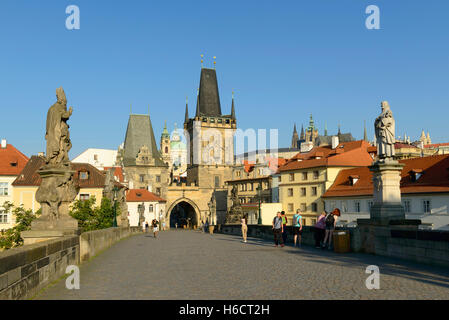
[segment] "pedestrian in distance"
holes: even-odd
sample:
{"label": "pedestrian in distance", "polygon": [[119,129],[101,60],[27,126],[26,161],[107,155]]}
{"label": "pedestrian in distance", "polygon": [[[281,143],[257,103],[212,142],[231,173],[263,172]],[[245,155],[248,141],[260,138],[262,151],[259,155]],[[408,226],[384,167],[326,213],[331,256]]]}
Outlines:
{"label": "pedestrian in distance", "polygon": [[148,221],[146,221],[145,224],[145,233],[148,233],[149,227]]}
{"label": "pedestrian in distance", "polygon": [[317,222],[314,227],[314,231],[315,245],[316,248],[320,248],[322,246],[325,235],[325,229],[326,227],[325,220],[327,213],[326,211],[323,211],[318,218]]}
{"label": "pedestrian in distance", "polygon": [[145,223],[142,223],[141,228],[142,226],[142,231],[144,234],[146,230],[145,229]]}
{"label": "pedestrian in distance", "polygon": [[298,247],[301,247],[302,229],[302,221],[301,210],[299,209],[297,209],[296,214],[293,215],[292,222],[293,229],[294,235],[294,246],[295,248],[297,243],[298,243]]}
{"label": "pedestrian in distance", "polygon": [[284,245],[287,241],[287,226],[288,220],[286,214],[285,216],[285,211],[281,211],[281,215],[283,226],[282,237]]}
{"label": "pedestrian in distance", "polygon": [[281,245],[281,247],[284,247],[284,244],[282,236],[283,230],[283,225],[282,221],[281,212],[277,212],[277,214],[274,218],[272,224],[273,231],[275,247],[278,247],[279,242]]}
{"label": "pedestrian in distance", "polygon": [[158,231],[158,227],[159,223],[156,219],[153,219],[152,223],[153,233],[154,238],[157,238]]}
{"label": "pedestrian in distance", "polygon": [[241,225],[243,241],[245,243],[247,243],[247,233],[248,229],[247,220],[247,216],[245,215],[241,220]]}
{"label": "pedestrian in distance", "polygon": [[331,249],[333,233],[339,216],[340,216],[340,210],[336,207],[332,212],[326,215],[325,222],[325,236],[322,248],[326,248],[326,244],[327,242],[329,251]]}

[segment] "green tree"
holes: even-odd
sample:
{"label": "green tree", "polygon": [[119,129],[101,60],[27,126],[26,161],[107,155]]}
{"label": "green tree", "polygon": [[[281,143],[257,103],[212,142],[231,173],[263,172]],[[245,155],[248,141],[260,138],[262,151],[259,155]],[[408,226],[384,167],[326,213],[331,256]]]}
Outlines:
{"label": "green tree", "polygon": [[95,197],[92,197],[87,200],[78,200],[73,203],[71,210],[70,215],[74,218],[78,220],[78,224],[82,232],[108,228],[112,227],[113,223],[114,214],[114,210],[113,203],[107,198],[102,198],[101,205],[98,207],[95,206],[96,201]]}
{"label": "green tree", "polygon": [[4,212],[11,212],[15,217],[16,223],[14,227],[1,232],[0,237],[0,248],[4,249],[8,249],[19,246],[23,245],[23,240],[20,234],[23,231],[29,230],[31,227],[31,223],[34,219],[40,215],[41,210],[34,213],[30,210],[24,210],[23,206],[15,207],[11,202],[5,202],[2,206]]}

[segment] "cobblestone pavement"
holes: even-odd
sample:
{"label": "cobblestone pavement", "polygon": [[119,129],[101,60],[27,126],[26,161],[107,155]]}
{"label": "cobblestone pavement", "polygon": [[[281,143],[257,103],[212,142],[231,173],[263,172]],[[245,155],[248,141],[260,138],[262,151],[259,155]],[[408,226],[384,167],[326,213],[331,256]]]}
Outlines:
{"label": "cobblestone pavement", "polygon": [[[43,292],[37,299],[303,299],[449,299],[449,270],[387,258],[364,254],[339,254],[310,247],[296,248],[290,246],[275,248],[271,242],[249,237],[248,243],[242,243],[240,237],[220,234],[209,235],[198,231],[162,231],[157,240],[148,235],[137,235],[121,241],[92,260],[80,267],[80,290],[69,290],[65,288],[65,280],[60,281]],[[381,274],[379,290],[368,290],[365,285],[365,281],[368,276],[365,272],[367,265],[378,265]]]}

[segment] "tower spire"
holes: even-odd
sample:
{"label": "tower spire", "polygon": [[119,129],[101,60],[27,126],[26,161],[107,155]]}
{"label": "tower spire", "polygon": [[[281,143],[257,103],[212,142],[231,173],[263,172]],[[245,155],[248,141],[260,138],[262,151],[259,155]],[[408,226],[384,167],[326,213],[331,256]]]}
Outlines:
{"label": "tower spire", "polygon": [[305,141],[305,136],[304,127],[302,123],[300,138],[300,140]]}
{"label": "tower spire", "polygon": [[185,117],[185,123],[187,123],[189,119],[188,108],[188,99],[186,96],[186,102]]}
{"label": "tower spire", "polygon": [[327,121],[325,121],[325,123],[324,136],[328,136],[327,125]]}
{"label": "tower spire", "polygon": [[235,113],[234,98],[234,90],[232,90],[232,100],[231,113],[231,117],[234,121],[236,118]]}
{"label": "tower spire", "polygon": [[368,142],[367,133],[366,124],[366,120],[364,120],[364,136],[363,140]]}
{"label": "tower spire", "polygon": [[199,117],[200,115],[200,105],[199,94],[199,90],[198,88],[197,95],[197,100],[196,113],[195,117]]}

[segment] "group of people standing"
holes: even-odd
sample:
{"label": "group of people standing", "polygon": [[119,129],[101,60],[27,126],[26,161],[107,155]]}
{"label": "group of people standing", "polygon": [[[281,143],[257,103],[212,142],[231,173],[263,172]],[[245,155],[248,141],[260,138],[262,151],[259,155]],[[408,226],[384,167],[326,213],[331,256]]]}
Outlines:
{"label": "group of people standing", "polygon": [[[328,248],[330,251],[332,244],[333,232],[334,232],[340,213],[340,209],[336,208],[331,212],[322,211],[314,227],[315,247],[324,249]],[[272,222],[272,226],[274,238],[274,242],[275,248],[279,246],[284,247],[287,240],[287,229],[288,219],[284,211],[278,211]],[[294,247],[301,247],[303,225],[302,220],[301,210],[297,209],[296,213],[292,216],[293,238]],[[243,242],[247,242],[248,223],[247,216],[244,216],[241,220],[241,226],[242,230]]]}
{"label": "group of people standing", "polygon": [[326,246],[330,251],[332,243],[333,233],[339,217],[341,214],[340,209],[336,208],[331,212],[323,211],[318,218],[318,220],[314,227],[315,247],[318,248],[326,249]]}
{"label": "group of people standing", "polygon": [[[153,232],[153,237],[156,238],[159,230],[159,222],[157,219],[153,219],[151,223],[151,227]],[[150,226],[148,223],[148,221],[144,221],[146,222],[142,224],[142,228],[144,233],[148,233],[150,228]]]}

